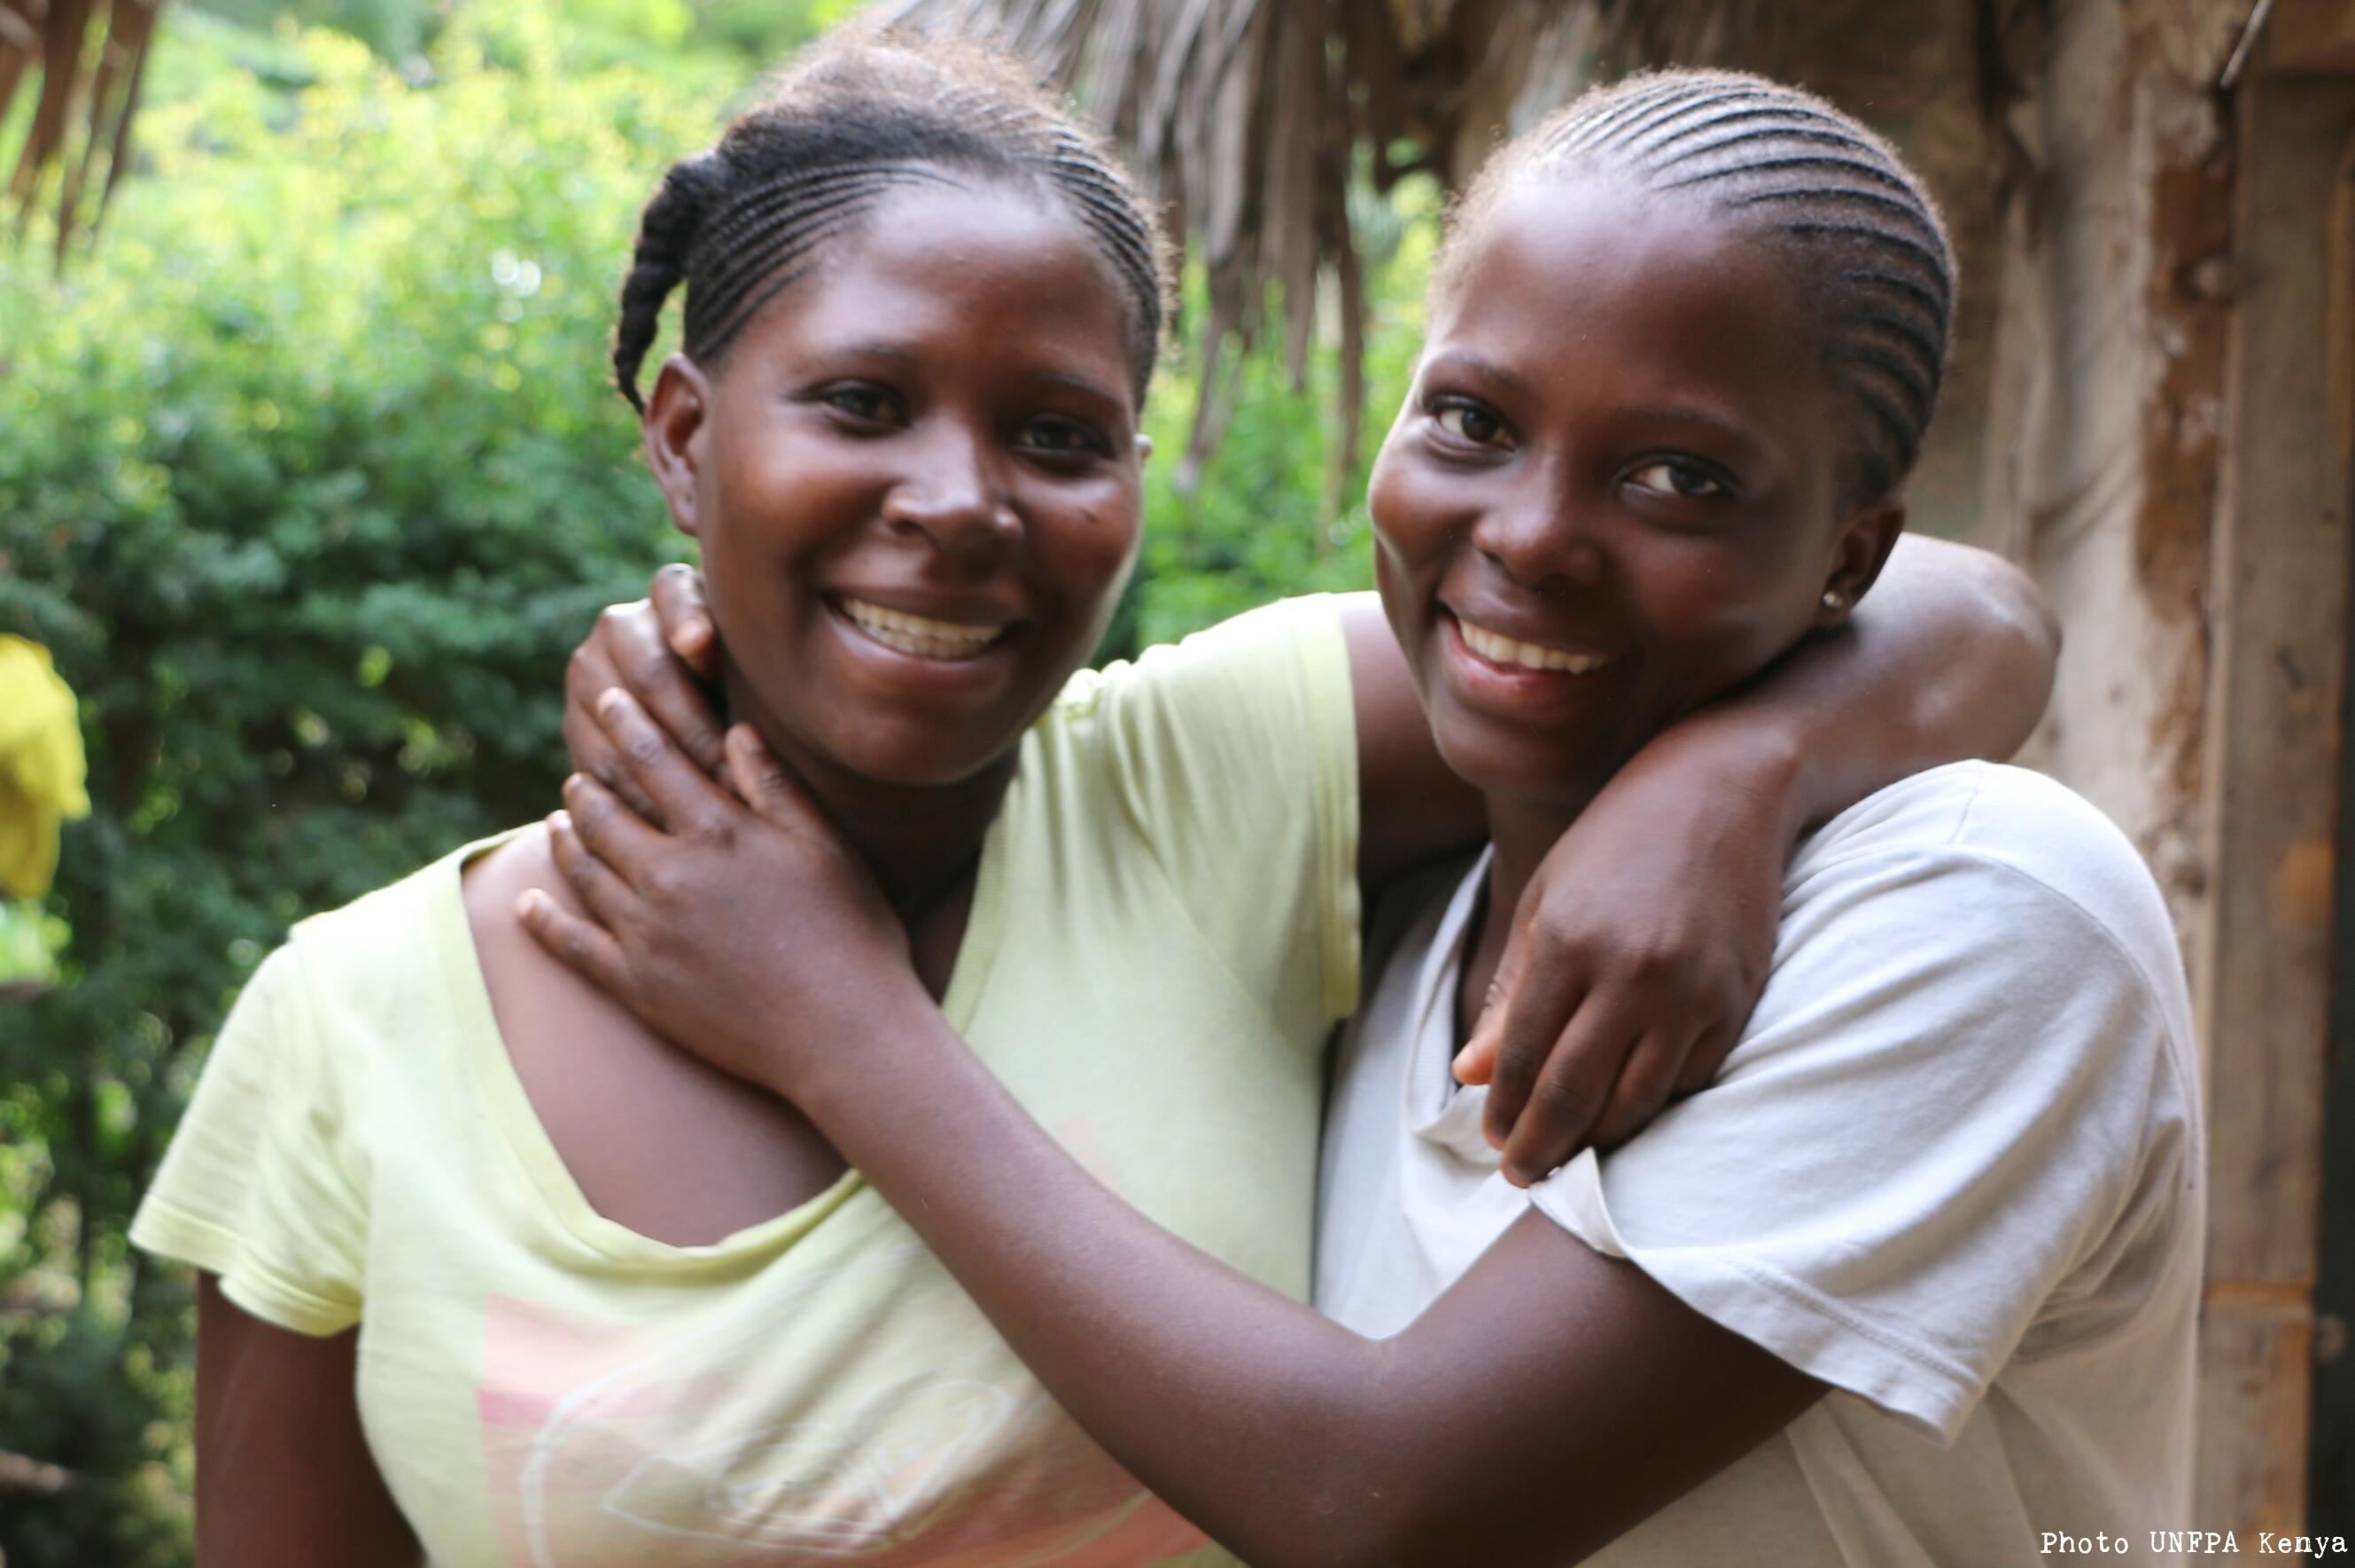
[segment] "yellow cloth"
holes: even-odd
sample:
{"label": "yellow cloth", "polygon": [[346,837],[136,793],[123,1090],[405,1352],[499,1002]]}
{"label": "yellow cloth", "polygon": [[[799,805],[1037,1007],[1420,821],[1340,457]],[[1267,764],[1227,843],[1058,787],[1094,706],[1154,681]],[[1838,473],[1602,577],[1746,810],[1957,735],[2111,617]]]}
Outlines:
{"label": "yellow cloth", "polygon": [[0,634],[0,891],[20,898],[37,898],[48,891],[56,871],[61,822],[86,817],[91,808],[85,787],[85,760],[74,694],[56,674],[47,649],[20,637]]}
{"label": "yellow cloth", "polygon": [[[497,1033],[460,897],[467,849],[346,909],[303,923],[255,976],[212,1051],[195,1098],[132,1230],[136,1245],[221,1274],[229,1297],[270,1322],[315,1335],[360,1325],[357,1400],[377,1461],[436,1564],[703,1567],[752,1563],[1069,1567],[1228,1560],[1127,1476],[1057,1408],[931,1253],[856,1172],[797,1209],[706,1247],[659,1244],[594,1212],[536,1117]],[[1357,993],[1356,735],[1336,603],[1312,599],[1263,609],[1130,666],[1080,675],[1023,741],[1017,778],[983,848],[968,927],[943,1008],[980,1055],[1072,1153],[1146,1212],[1235,1267],[1298,1296],[1306,1292],[1324,1041]]]}

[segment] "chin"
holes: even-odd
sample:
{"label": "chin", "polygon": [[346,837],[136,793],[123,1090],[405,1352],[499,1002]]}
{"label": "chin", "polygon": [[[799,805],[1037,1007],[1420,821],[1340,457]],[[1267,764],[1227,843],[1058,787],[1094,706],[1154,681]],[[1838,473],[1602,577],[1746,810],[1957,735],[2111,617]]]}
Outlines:
{"label": "chin", "polygon": [[961,784],[989,769],[1019,743],[1019,731],[1012,744],[991,745],[977,740],[970,744],[945,743],[938,728],[924,725],[906,733],[894,733],[890,727],[879,732],[843,737],[825,749],[839,767],[850,773],[878,784],[908,788],[938,788]]}
{"label": "chin", "polygon": [[1618,765],[1615,757],[1593,754],[1559,736],[1524,731],[1464,715],[1434,726],[1434,736],[1442,757],[1451,771],[1485,795],[1537,805],[1557,805],[1575,810],[1597,793]]}

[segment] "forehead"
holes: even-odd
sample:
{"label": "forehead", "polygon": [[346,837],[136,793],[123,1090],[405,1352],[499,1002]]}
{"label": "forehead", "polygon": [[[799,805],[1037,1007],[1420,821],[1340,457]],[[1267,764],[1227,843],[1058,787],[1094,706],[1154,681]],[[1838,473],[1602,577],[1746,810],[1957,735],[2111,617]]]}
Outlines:
{"label": "forehead", "polygon": [[751,338],[922,340],[932,352],[958,348],[1084,362],[1094,378],[1126,386],[1131,375],[1126,301],[1099,249],[1076,217],[1048,191],[1027,184],[957,176],[890,188],[845,229],[816,245],[805,272],[766,304],[746,332]]}
{"label": "forehead", "polygon": [[1530,178],[1504,193],[1463,238],[1446,293],[1435,304],[1430,347],[1465,347],[1490,359],[1508,353],[1517,366],[1569,374],[1609,361],[1614,390],[1631,402],[1674,400],[1737,405],[1745,423],[1779,424],[1776,409],[1819,402],[1827,385],[1815,326],[1788,267],[1759,233],[1689,198],[1646,193],[1609,178],[1572,176]]}

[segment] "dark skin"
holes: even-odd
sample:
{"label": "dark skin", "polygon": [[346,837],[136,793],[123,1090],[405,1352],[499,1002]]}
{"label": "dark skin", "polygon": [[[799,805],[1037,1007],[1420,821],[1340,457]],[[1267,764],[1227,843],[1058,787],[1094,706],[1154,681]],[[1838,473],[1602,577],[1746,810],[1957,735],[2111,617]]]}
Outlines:
{"label": "dark skin", "polygon": [[[977,1063],[915,981],[890,907],[802,788],[743,726],[726,737],[732,795],[690,764],[634,699],[616,690],[597,702],[598,720],[660,827],[594,784],[554,829],[558,859],[593,924],[531,898],[534,933],[672,1037],[801,1105],[940,1254],[1056,1397],[1146,1485],[1252,1563],[1562,1563],[1581,1559],[1764,1441],[1820,1397],[1824,1387],[1532,1211],[1398,1338],[1372,1342],[1238,1275],[1137,1215],[1075,1163]],[[1372,486],[1382,598],[1449,763],[1482,790],[1497,849],[1488,907],[1510,909],[1534,865],[1596,805],[1665,725],[1746,683],[1873,586],[1903,520],[1895,502],[1844,497],[1846,405],[1821,368],[1801,297],[1765,246],[1715,217],[1584,180],[1507,197],[1471,240]],[[1583,673],[1520,671],[1469,650],[1462,624],[1593,658]],[[1473,996],[1503,946],[1487,920],[1461,979]],[[758,900],[709,898],[721,868]]]}
{"label": "dark skin", "polygon": [[[709,612],[668,579],[687,653],[705,659],[767,750],[787,760],[877,889],[918,996],[938,997],[961,941],[974,856],[1005,785],[1016,739],[1099,636],[1135,552],[1139,458],[1115,291],[1062,215],[1019,201],[927,190],[932,208],[880,222],[758,316],[722,367],[672,360],[658,380],[646,426],[648,456],[680,526],[699,538],[718,587]],[[1585,900],[1609,896],[1624,914],[1605,942],[1582,900],[1544,901],[1539,878],[1519,928],[1548,999],[1511,1018],[1539,1060],[1592,997],[1638,986],[1657,1008],[1677,1000],[1721,1021],[1676,1069],[1697,1083],[1711,1073],[1763,979],[1783,848],[1803,822],[1831,812],[1878,780],[1946,757],[1957,731],[1972,749],[2009,749],[2033,720],[2051,661],[2032,594],[2003,569],[1961,554],[1918,575],[1919,624],[1890,634],[1910,652],[1911,685],[1876,688],[1839,638],[1778,672],[1771,691],[1694,718],[1639,753],[1589,816],[1602,825],[1569,861]],[[556,863],[563,835],[533,830],[468,868],[466,907],[504,1038],[535,1109],[592,1207],[642,1233],[679,1243],[710,1241],[794,1206],[835,1179],[847,1157],[793,1099],[687,1052],[531,941],[513,907],[527,890],[549,889],[560,912],[587,912]],[[1361,745],[1362,870],[1377,880],[1478,837],[1483,802],[1439,760],[1395,640],[1369,609],[1347,623]],[[666,719],[712,765],[719,731],[643,608],[610,615],[573,664],[568,734],[581,746],[582,692],[602,690],[623,661],[671,707]],[[1015,629],[1004,647],[946,677],[853,642],[832,597],[846,594],[941,621]],[[322,1483],[308,1467],[366,1462],[364,1451],[328,1447],[249,1467],[202,1453],[208,1511],[259,1519],[286,1489]],[[1666,1092],[1643,1087],[1583,1107],[1541,1099],[1527,1165],[1593,1131],[1622,1136]],[[248,1376],[286,1381],[288,1397],[351,1397],[349,1374],[301,1357],[299,1337],[246,1322],[261,1345]],[[1708,878],[1681,870],[1663,844],[1719,852]],[[587,816],[607,805],[585,776],[568,786],[567,802]],[[236,1563],[310,1562],[299,1541],[272,1558],[257,1544]],[[913,234],[929,245],[896,258],[872,241]],[[631,776],[600,732],[606,776]],[[1860,688],[1876,721],[1855,723]],[[201,1311],[242,1317],[216,1296]],[[662,754],[641,737],[640,766]]]}

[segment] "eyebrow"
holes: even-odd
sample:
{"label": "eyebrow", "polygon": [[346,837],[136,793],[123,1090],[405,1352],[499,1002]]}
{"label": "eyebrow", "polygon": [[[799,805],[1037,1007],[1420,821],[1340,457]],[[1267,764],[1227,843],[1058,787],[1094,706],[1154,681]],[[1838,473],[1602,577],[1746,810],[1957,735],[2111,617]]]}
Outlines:
{"label": "eyebrow", "polygon": [[1529,395],[1533,390],[1527,380],[1506,368],[1474,353],[1459,349],[1444,352],[1432,362],[1435,365],[1468,369],[1491,379],[1518,392]]}
{"label": "eyebrow", "polygon": [[1050,370],[1040,370],[1033,373],[1032,379],[1069,388],[1092,397],[1116,403],[1121,400],[1120,397],[1092,379],[1064,372]]}
{"label": "eyebrow", "polygon": [[[1096,380],[1062,371],[1041,369],[1029,373],[1027,379],[1066,387],[1088,396],[1112,403],[1120,403],[1122,398]],[[881,357],[910,364],[921,362],[922,356],[910,348],[879,341],[849,344],[847,353]]]}
{"label": "eyebrow", "polygon": [[1760,438],[1752,430],[1729,419],[1695,409],[1666,406],[1630,406],[1620,411],[1625,416],[1635,419],[1692,424],[1711,430],[1737,442],[1755,445]]}

